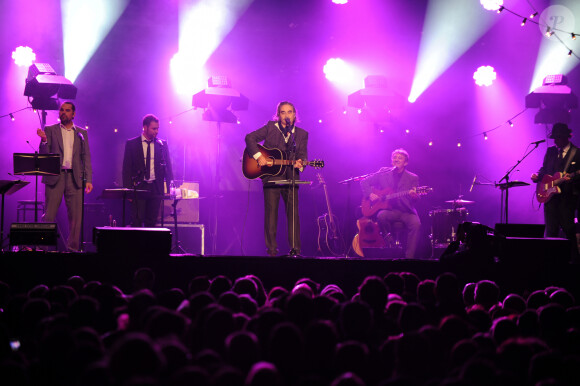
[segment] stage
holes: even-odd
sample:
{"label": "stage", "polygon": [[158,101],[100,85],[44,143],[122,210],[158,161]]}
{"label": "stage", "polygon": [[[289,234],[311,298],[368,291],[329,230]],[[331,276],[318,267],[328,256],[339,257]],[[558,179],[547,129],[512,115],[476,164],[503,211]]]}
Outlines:
{"label": "stage", "polygon": [[126,293],[132,292],[132,279],[134,271],[141,267],[150,267],[156,274],[155,291],[176,287],[186,290],[188,281],[197,276],[204,275],[212,278],[218,275],[225,275],[232,279],[252,273],[262,279],[267,290],[278,285],[290,288],[296,280],[305,277],[311,278],[323,286],[330,284],[339,285],[348,297],[352,296],[364,278],[369,275],[383,276],[390,272],[413,272],[421,279],[435,279],[441,272],[454,272],[462,284],[483,279],[495,280],[506,293],[515,292],[522,294],[551,285],[562,286],[576,294],[580,294],[580,265],[569,263],[552,249],[553,243],[535,239],[527,240],[520,239],[511,243],[518,251],[510,251],[491,265],[481,265],[466,261],[450,262],[435,260],[405,259],[310,257],[214,256],[203,256],[184,254],[144,253],[67,253],[34,251],[0,252],[0,280],[9,284],[14,292],[26,291],[38,284],[55,285],[64,283],[69,276],[80,275],[87,281],[94,280],[115,284]]}

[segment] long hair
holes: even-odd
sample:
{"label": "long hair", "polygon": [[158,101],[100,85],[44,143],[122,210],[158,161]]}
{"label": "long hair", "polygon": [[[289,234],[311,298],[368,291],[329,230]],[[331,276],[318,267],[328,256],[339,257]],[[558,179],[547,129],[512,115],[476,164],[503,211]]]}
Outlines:
{"label": "long hair", "polygon": [[284,105],[288,105],[292,107],[296,116],[295,121],[294,123],[299,122],[298,115],[298,114],[295,107],[292,102],[287,101],[283,101],[278,103],[275,114],[273,115],[272,120],[277,121],[279,121],[281,107]]}

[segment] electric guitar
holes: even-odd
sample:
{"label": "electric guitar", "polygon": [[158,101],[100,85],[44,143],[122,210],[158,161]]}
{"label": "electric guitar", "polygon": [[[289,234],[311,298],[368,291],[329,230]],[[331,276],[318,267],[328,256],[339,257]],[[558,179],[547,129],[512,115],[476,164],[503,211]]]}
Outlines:
{"label": "electric guitar", "polygon": [[365,257],[362,248],[386,248],[386,243],[380,232],[380,228],[378,223],[367,217],[363,217],[357,220],[357,225],[359,232],[354,237],[352,243],[352,247],[355,253],[361,257]]}
{"label": "electric guitar", "polygon": [[[247,148],[244,150],[242,164],[243,175],[249,179],[261,178],[267,176],[278,176],[285,170],[283,166],[292,165],[292,160],[286,159],[286,153],[276,148],[267,148],[258,144],[258,149],[267,160],[267,164],[263,166],[259,165],[257,160],[253,159],[253,155],[249,154]],[[324,160],[306,161],[302,160],[303,165],[313,166],[315,168],[324,168]]]}
{"label": "electric guitar", "polygon": [[344,256],[346,247],[344,240],[340,234],[337,217],[332,213],[326,184],[321,174],[317,173],[319,183],[323,186],[328,212],[323,215],[318,217],[318,252],[323,256]]}
{"label": "electric guitar", "polygon": [[[370,198],[363,198],[361,206],[363,216],[369,217],[375,214],[378,210],[385,209],[389,208],[390,204],[389,201],[390,199],[399,198],[410,194],[410,190],[401,192],[393,193],[391,188],[386,188],[382,190],[375,190],[374,187],[372,192],[380,197],[372,201]],[[433,190],[432,188],[426,186],[416,187],[416,193],[421,196],[426,194]]]}
{"label": "electric guitar", "polygon": [[544,204],[548,202],[554,195],[562,193],[559,185],[562,183],[569,180],[580,173],[580,170],[577,171],[572,173],[556,173],[552,176],[553,175],[544,175],[541,181],[537,183],[536,190],[536,197],[538,202]]}

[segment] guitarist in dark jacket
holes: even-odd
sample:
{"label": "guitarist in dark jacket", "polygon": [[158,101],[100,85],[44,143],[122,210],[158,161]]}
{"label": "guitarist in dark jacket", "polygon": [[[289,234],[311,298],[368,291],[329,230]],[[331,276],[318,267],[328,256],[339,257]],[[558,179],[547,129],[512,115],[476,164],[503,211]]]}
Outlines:
{"label": "guitarist in dark jacket", "polygon": [[[576,229],[574,221],[575,215],[579,200],[580,186],[578,180],[572,180],[567,176],[565,181],[559,185],[562,193],[553,195],[544,205],[545,231],[545,237],[557,237],[561,228],[564,232],[567,238],[572,241],[574,246],[576,246]],[[570,142],[571,135],[571,131],[565,123],[555,123],[549,137],[554,139],[555,146],[548,147],[543,161],[543,165],[537,173],[532,174],[531,178],[533,182],[541,182],[545,175],[553,175],[556,173],[564,173],[569,174],[580,170],[580,149]],[[575,256],[577,253],[576,248],[574,248]]]}
{"label": "guitarist in dark jacket", "polygon": [[387,191],[390,193],[405,192],[409,192],[401,197],[389,200],[389,204],[387,208],[378,212],[377,219],[384,232],[389,232],[391,227],[391,223],[395,221],[400,221],[404,223],[407,230],[407,247],[405,253],[405,258],[414,258],[418,242],[421,224],[419,217],[413,203],[419,197],[416,191],[419,179],[417,175],[405,170],[409,160],[409,156],[406,150],[402,149],[397,149],[392,152],[391,159],[393,168],[384,167],[360,182],[363,193],[363,199],[369,199],[373,201],[381,199],[375,192],[380,191]]}
{"label": "guitarist in dark jacket", "polygon": [[[263,141],[263,146],[267,148],[275,148],[287,153],[288,157],[292,157],[292,152],[295,152],[295,162],[293,167],[288,166],[285,171],[276,176],[266,176],[262,177],[265,209],[264,229],[266,246],[268,255],[275,257],[278,251],[276,237],[277,233],[278,211],[280,196],[283,200],[285,205],[288,228],[288,241],[293,253],[300,254],[300,228],[297,193],[288,185],[275,185],[274,180],[291,180],[293,172],[296,180],[300,179],[298,173],[304,169],[303,160],[307,159],[308,132],[296,126],[296,110],[292,103],[285,101],[279,103],[273,121],[268,121],[266,125],[246,135],[245,140],[248,153],[262,166],[269,165],[269,160],[259,150],[257,144]],[[291,233],[294,228],[294,235]]]}

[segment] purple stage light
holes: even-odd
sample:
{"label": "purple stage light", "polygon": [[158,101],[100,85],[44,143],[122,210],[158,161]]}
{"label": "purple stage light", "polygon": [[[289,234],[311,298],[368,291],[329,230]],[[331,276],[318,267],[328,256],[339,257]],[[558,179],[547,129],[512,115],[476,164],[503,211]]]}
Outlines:
{"label": "purple stage light", "polygon": [[19,66],[30,67],[36,59],[36,55],[32,49],[27,46],[18,46],[12,53],[12,59],[14,60],[15,64]]}
{"label": "purple stage light", "polygon": [[497,77],[493,67],[489,66],[480,66],[474,74],[473,76],[475,83],[479,86],[490,86]]}
{"label": "purple stage light", "polygon": [[348,0],[332,0],[333,3],[336,4],[340,5],[345,4],[349,3],[348,2]]}
{"label": "purple stage light", "polygon": [[334,82],[345,78],[348,74],[349,70],[347,66],[343,60],[339,58],[330,58],[323,67],[323,71],[326,77],[329,81]]}
{"label": "purple stage light", "polygon": [[487,10],[493,11],[497,11],[503,4],[503,0],[480,0],[481,5]]}

